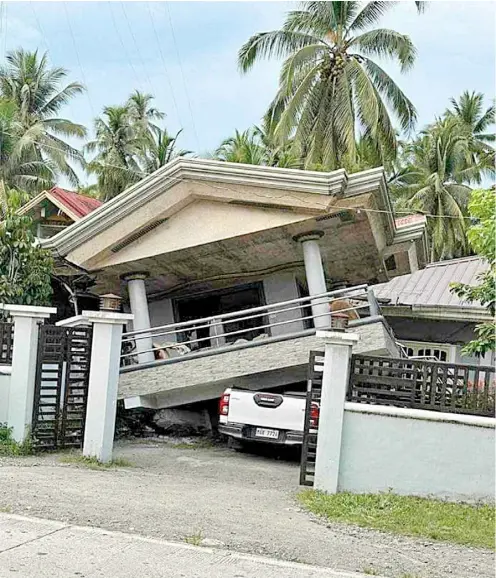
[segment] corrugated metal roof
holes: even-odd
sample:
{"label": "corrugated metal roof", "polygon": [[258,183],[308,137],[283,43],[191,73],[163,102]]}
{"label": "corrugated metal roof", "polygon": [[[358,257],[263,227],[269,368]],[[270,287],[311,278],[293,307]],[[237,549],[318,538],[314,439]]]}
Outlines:
{"label": "corrugated metal roof", "polygon": [[[476,286],[478,274],[487,270],[488,264],[476,256],[458,259],[428,264],[426,268],[410,274],[396,277],[387,283],[374,286],[374,292],[377,298],[390,300],[390,305],[410,305],[432,307],[461,307],[466,304],[450,291],[450,284],[454,282],[460,282]],[[477,303],[471,303],[470,307],[478,307]]]}
{"label": "corrugated metal roof", "polygon": [[60,202],[80,218],[85,216],[103,204],[102,202],[96,199],[57,187],[54,187],[48,191],[49,194],[54,196]]}

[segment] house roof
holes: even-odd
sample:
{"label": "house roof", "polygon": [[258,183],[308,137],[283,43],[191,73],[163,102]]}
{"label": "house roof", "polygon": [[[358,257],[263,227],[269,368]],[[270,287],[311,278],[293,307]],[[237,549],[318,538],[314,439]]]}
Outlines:
{"label": "house roof", "polygon": [[212,193],[216,192],[219,199],[233,185],[239,188],[251,186],[287,191],[286,195],[273,195],[270,203],[286,210],[293,208],[292,200],[294,193],[308,193],[309,205],[315,200],[329,204],[340,198],[346,199],[366,192],[377,191],[380,208],[383,212],[388,236],[396,242],[396,235],[401,233],[401,240],[408,240],[425,235],[425,223],[421,222],[397,229],[393,215],[393,210],[388,196],[383,168],[378,168],[348,175],[343,168],[329,173],[272,167],[266,167],[202,159],[180,157],[145,178],[102,206],[92,213],[53,237],[43,242],[44,246],[68,253],[79,245],[94,237],[96,233],[113,225],[154,199],[165,193],[181,181],[212,183]]}
{"label": "house roof", "polygon": [[63,189],[59,187],[54,187],[48,191],[49,195],[57,199],[65,206],[80,218],[82,218],[103,204],[100,200],[77,193]]}
{"label": "house roof", "polygon": [[43,191],[22,207],[19,212],[23,214],[29,213],[32,209],[39,205],[39,203],[46,199],[50,201],[74,221],[78,221],[102,205],[101,201],[75,192],[69,191],[59,187],[54,187],[49,190]]}
{"label": "house roof", "polygon": [[477,276],[488,269],[488,264],[479,257],[475,256],[428,264],[426,268],[407,275],[399,276],[386,283],[374,286],[374,293],[378,299],[390,301],[385,307],[391,309],[408,307],[411,311],[434,310],[442,316],[447,317],[451,315],[459,316],[470,311],[482,313],[485,318],[486,309],[478,303],[468,303],[463,301],[449,289],[452,282],[459,282],[471,285],[477,284]]}

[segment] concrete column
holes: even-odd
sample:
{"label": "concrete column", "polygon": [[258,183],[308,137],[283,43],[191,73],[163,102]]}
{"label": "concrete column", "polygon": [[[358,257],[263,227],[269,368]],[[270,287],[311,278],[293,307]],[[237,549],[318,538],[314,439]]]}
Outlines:
{"label": "concrete column", "polygon": [[5,305],[4,309],[8,311],[13,320],[14,326],[14,337],[11,376],[10,381],[7,425],[12,428],[12,437],[19,443],[23,442],[30,433],[33,411],[39,328],[40,323],[51,315],[56,313],[56,308],[18,305]]}
{"label": "concrete column", "polygon": [[360,338],[357,334],[342,332],[318,331],[316,335],[324,340],[325,351],[317,444],[314,483],[314,488],[330,493],[337,493],[338,489],[339,471],[344,412],[344,407],[349,376],[349,368],[353,345],[357,343]]}
{"label": "concrete column", "polygon": [[419,270],[418,258],[416,245],[414,241],[412,241],[409,248],[408,249],[408,255],[410,270],[411,274]]}
{"label": "concrete column", "polygon": [[133,315],[103,311],[83,311],[82,315],[65,320],[58,325],[67,326],[77,326],[88,322],[93,324],[93,332],[91,358],[83,450],[83,456],[93,457],[103,463],[111,461],[115,426],[121,349],[123,327],[128,321],[133,319]]}
{"label": "concrete column", "polygon": [[[327,292],[323,265],[318,240],[322,237],[324,233],[320,231],[315,231],[296,236],[295,240],[299,241],[302,245],[306,277],[310,296],[321,294]],[[331,324],[331,315],[328,300],[325,298],[311,300],[311,306],[314,317],[314,324],[316,329],[329,329]]]}
{"label": "concrete column", "polygon": [[[133,326],[134,331],[149,329],[151,328],[147,297],[146,295],[145,280],[149,274],[146,273],[135,273],[124,276],[124,280],[127,281],[131,311],[134,317]],[[136,337],[136,347],[138,363],[146,363],[155,361],[154,353],[151,350],[153,347],[151,334],[145,332]]]}

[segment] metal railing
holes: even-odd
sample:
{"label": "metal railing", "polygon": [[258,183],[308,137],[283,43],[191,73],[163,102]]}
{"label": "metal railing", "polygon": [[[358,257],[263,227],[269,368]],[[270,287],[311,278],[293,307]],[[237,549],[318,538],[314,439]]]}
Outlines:
{"label": "metal railing", "polygon": [[[229,347],[253,341],[263,344],[265,338],[314,330],[315,320],[338,313],[347,313],[356,318],[380,314],[379,306],[371,289],[363,285],[256,307],[238,311],[124,333],[122,343],[121,365],[136,365],[140,355],[153,353],[155,358],[160,360],[206,351]],[[328,304],[328,309],[321,313],[315,311],[322,311],[322,304]],[[337,311],[331,312],[334,303],[339,307]],[[136,345],[140,342],[147,344],[146,348]],[[312,304],[316,307],[312,311]],[[160,343],[155,341],[160,338]]]}
{"label": "metal railing", "polygon": [[495,397],[496,391],[495,368],[488,366],[471,365],[412,359],[396,359],[363,355],[353,355],[351,364],[347,400],[356,403],[391,406],[493,417],[495,416]]}

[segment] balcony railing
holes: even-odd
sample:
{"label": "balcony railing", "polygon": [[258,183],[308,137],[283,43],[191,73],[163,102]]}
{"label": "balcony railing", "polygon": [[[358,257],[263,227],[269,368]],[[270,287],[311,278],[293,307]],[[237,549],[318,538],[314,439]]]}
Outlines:
{"label": "balcony railing", "polygon": [[[352,325],[364,317],[380,315],[380,308],[371,289],[364,285],[343,289],[325,293],[218,315],[124,333],[122,345],[121,366],[137,366],[140,355],[152,352],[157,362],[204,352],[212,354],[243,344],[250,346],[264,343],[264,340],[276,337],[281,338],[315,332],[316,320],[322,318],[332,320],[342,318],[346,313]],[[137,347],[141,339],[148,344],[147,348]],[[322,303],[328,306],[322,309]]]}

